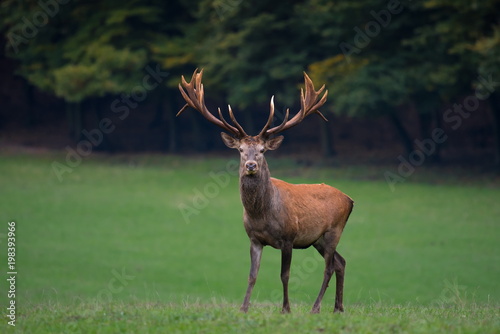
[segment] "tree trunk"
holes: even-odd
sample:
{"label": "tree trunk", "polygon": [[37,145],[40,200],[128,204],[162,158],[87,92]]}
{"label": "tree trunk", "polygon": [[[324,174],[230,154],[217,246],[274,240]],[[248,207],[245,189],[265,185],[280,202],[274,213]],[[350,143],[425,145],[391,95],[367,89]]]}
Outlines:
{"label": "tree trunk", "polygon": [[397,131],[406,153],[408,156],[413,150],[413,143],[411,139],[409,134],[404,127],[401,121],[397,116],[395,112],[392,112],[388,115],[390,120],[393,124]]}
{"label": "tree trunk", "polygon": [[98,129],[101,133],[102,135],[102,140],[100,144],[95,146],[94,149],[96,149],[99,151],[104,151],[110,153],[114,152],[113,146],[109,138],[109,134],[102,131],[101,132],[100,126],[99,127],[101,121],[104,117],[99,99],[92,99],[91,102],[91,108],[93,109],[97,119],[95,129]]}
{"label": "tree trunk", "polygon": [[[156,108],[156,114],[153,122],[154,122],[156,126],[161,126],[161,128],[166,130],[163,138],[162,149],[170,153],[174,153],[177,152],[178,146],[178,138],[176,126],[176,115],[178,110],[178,104],[174,92],[178,93],[174,90],[166,88],[165,93],[166,102],[162,95],[163,94],[158,94],[158,98]],[[166,112],[166,122],[164,118]],[[166,128],[164,125],[166,124]]]}
{"label": "tree trunk", "polygon": [[336,155],[336,152],[334,148],[333,136],[333,132],[331,128],[330,122],[327,122],[321,121],[321,145],[322,153],[323,157],[328,158],[332,157]]}
{"label": "tree trunk", "polygon": [[[419,112],[420,134],[422,140],[432,138],[432,132],[435,128],[440,127],[441,124],[438,111],[435,109],[429,112]],[[437,163],[441,162],[440,151],[441,145],[437,143],[435,149],[428,157],[429,161]]]}
{"label": "tree trunk", "polygon": [[35,107],[34,94],[34,86],[33,86],[26,81],[25,80],[24,86],[24,90],[26,101],[26,108],[27,117],[25,120],[27,126],[30,127],[36,124],[37,122],[37,117],[36,115],[34,105]]}
{"label": "tree trunk", "polygon": [[[434,162],[438,163],[442,162],[441,151],[442,144],[440,144],[436,143],[435,151],[433,155],[432,154],[432,158]],[[435,119],[434,128],[442,128],[442,118],[439,112],[439,109],[435,109],[433,113],[434,119]]]}
{"label": "tree trunk", "polygon": [[81,104],[80,102],[75,103],[67,102],[66,105],[66,109],[68,121],[69,133],[70,138],[75,142],[78,142],[81,138],[82,127],[83,119],[82,121]]}
{"label": "tree trunk", "polygon": [[172,90],[168,90],[171,92],[168,96],[167,107],[168,129],[167,137],[168,147],[168,152],[173,153],[177,152],[178,148],[178,138],[176,124],[177,102],[172,93]]}
{"label": "tree trunk", "polygon": [[191,115],[192,125],[192,129],[194,130],[190,133],[194,134],[192,138],[194,146],[198,152],[203,152],[207,150],[207,140],[203,133],[205,133],[204,128],[202,124],[202,117],[196,117],[200,115],[197,115],[193,113]]}
{"label": "tree trunk", "polygon": [[497,167],[500,168],[500,94],[496,93],[492,93],[490,100],[490,106],[492,111],[494,123],[493,125],[495,142],[494,143],[494,162]]}
{"label": "tree trunk", "polygon": [[82,136],[83,124],[83,117],[81,108],[81,104],[82,103],[78,102],[74,104],[74,120],[75,138],[74,136],[75,142],[76,142],[80,141]]}
{"label": "tree trunk", "polygon": [[[414,95],[414,104],[419,117],[421,139],[427,139],[432,138],[432,134],[433,130],[441,125],[438,109],[441,101],[439,94],[432,92],[423,91]],[[440,145],[436,144],[435,150],[428,157],[430,162],[440,162]]]}
{"label": "tree trunk", "polygon": [[68,125],[68,135],[72,140],[74,137],[74,126],[73,128],[74,120],[73,107],[72,103],[66,102],[66,114]]}

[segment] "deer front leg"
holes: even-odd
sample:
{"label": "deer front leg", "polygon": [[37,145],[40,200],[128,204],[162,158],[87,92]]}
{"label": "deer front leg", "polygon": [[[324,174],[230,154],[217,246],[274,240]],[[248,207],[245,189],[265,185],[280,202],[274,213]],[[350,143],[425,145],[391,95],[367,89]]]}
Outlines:
{"label": "deer front leg", "polygon": [[260,265],[261,258],[263,246],[259,243],[251,241],[250,251],[251,261],[251,265],[249,277],[248,282],[248,286],[244,300],[242,305],[240,309],[241,311],[246,313],[248,310],[251,294],[256,281]]}
{"label": "deer front leg", "polygon": [[288,243],[283,246],[282,250],[282,259],[281,274],[281,278],[283,286],[283,302],[282,313],[290,313],[290,306],[288,292],[288,284],[290,273],[290,269],[292,256],[293,244]]}

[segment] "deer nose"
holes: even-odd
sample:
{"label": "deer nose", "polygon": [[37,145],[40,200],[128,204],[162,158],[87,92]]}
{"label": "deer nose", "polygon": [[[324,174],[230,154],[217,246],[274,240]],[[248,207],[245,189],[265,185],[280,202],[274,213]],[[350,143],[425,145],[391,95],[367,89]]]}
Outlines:
{"label": "deer nose", "polygon": [[247,161],[245,165],[246,169],[250,172],[254,172],[257,168],[257,163],[254,161]]}

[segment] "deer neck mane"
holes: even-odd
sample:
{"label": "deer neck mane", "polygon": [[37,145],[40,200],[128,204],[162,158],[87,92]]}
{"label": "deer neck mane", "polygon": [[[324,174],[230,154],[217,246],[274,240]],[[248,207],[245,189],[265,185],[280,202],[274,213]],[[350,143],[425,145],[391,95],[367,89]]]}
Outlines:
{"label": "deer neck mane", "polygon": [[253,175],[247,175],[243,167],[240,168],[240,192],[241,200],[247,214],[253,217],[258,218],[264,216],[272,207],[273,199],[276,193],[275,188],[270,179],[270,172],[267,163],[264,159],[259,172]]}

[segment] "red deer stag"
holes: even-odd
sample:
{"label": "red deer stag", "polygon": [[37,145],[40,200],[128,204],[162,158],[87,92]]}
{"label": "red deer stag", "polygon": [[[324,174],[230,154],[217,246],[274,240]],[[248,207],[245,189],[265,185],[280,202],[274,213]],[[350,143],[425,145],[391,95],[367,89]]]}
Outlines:
{"label": "red deer stag", "polygon": [[257,278],[263,247],[267,245],[282,251],[281,277],[283,288],[283,300],[282,313],[290,313],[290,306],[288,292],[288,285],[293,248],[303,249],[312,246],[324,257],[325,263],[324,279],[318,296],[312,308],[312,313],[319,313],[322,299],[334,272],[336,276],[336,294],[334,311],[343,312],[343,292],[345,259],[335,250],[353,207],[353,202],[351,198],[337,189],[324,184],[304,184],[294,185],[271,177],[264,153],[268,150],[276,150],[280,145],[284,136],[273,136],[298,124],[309,115],[315,113],[325,119],[318,109],[326,102],[327,92],[318,100],[324,89],[324,85],[316,92],[310,78],[304,72],[305,84],[305,91],[301,90],[301,110],[290,120],[288,109],[282,123],[271,128],[274,116],[274,101],[271,97],[269,117],[264,127],[257,136],[249,136],[235,118],[230,106],[228,110],[232,124],[225,120],[219,107],[217,119],[205,106],[202,78],[203,71],[195,70],[189,84],[182,76],[182,82],[179,86],[180,92],[187,103],[177,115],[181,114],[186,108],[190,107],[198,111],[208,120],[231,134],[221,133],[223,142],[230,148],[238,149],[240,153],[239,179],[241,200],[244,208],[244,226],[250,240],[251,265],[247,290],[241,309],[244,313],[248,311],[251,294]]}

